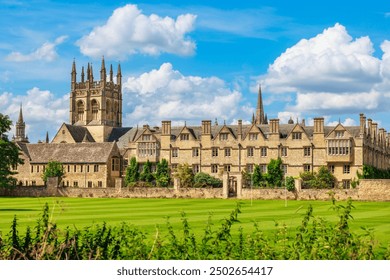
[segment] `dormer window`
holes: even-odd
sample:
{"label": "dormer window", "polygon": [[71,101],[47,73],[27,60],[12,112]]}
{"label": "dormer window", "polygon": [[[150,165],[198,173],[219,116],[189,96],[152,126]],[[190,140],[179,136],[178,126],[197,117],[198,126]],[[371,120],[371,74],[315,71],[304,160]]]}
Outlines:
{"label": "dormer window", "polygon": [[143,141],[150,141],[151,139],[151,135],[149,134],[147,135],[143,135],[142,138]]}
{"label": "dormer window", "polygon": [[185,141],[189,140],[189,133],[183,133],[180,135],[180,139],[181,141]]}
{"label": "dormer window", "polygon": [[254,141],[258,139],[258,133],[249,133],[249,139],[250,141]]}
{"label": "dormer window", "polygon": [[340,138],[344,137],[344,131],[336,131],[335,134],[336,138]]}
{"label": "dormer window", "polygon": [[293,132],[292,135],[292,139],[294,140],[298,140],[302,139],[302,132]]}
{"label": "dormer window", "polygon": [[228,139],[228,137],[229,133],[220,133],[220,136],[219,137],[221,141],[227,141]]}

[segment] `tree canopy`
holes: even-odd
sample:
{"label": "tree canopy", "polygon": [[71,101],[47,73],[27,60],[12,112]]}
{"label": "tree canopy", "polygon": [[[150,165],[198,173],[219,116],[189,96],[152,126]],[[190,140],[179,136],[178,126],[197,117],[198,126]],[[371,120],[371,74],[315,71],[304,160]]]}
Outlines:
{"label": "tree canopy", "polygon": [[15,167],[19,164],[23,164],[23,160],[19,158],[19,149],[15,143],[9,141],[7,133],[11,128],[12,122],[7,115],[0,114],[0,174],[0,187],[8,187],[12,186],[16,184],[16,179],[11,176],[17,173],[10,168]]}

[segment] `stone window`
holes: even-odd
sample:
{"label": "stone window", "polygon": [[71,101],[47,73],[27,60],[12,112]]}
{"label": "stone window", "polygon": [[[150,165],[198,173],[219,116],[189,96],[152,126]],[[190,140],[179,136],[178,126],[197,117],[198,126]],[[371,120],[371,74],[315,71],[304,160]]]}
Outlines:
{"label": "stone window", "polygon": [[349,140],[329,140],[327,143],[328,151],[328,155],[349,155],[351,151],[351,141]]}
{"label": "stone window", "polygon": [[198,157],[199,155],[199,148],[193,148],[192,151],[192,156],[194,157]]}
{"label": "stone window", "polygon": [[80,165],[80,172],[83,172],[83,165]]}
{"label": "stone window", "polygon": [[308,164],[304,164],[303,166],[304,172],[310,172],[311,170],[311,166]]}
{"label": "stone window", "polygon": [[227,141],[228,139],[229,133],[220,133],[219,137],[220,141]]}
{"label": "stone window", "polygon": [[253,173],[254,165],[252,164],[247,164],[246,167],[246,172],[249,173]]}
{"label": "stone window", "polygon": [[40,169],[40,167],[41,166],[37,165],[36,170],[37,173],[39,173]]}
{"label": "stone window", "polygon": [[267,171],[267,165],[265,164],[261,164],[259,165],[261,173],[266,173]]}
{"label": "stone window", "polygon": [[231,170],[231,165],[229,164],[225,164],[224,167],[224,171],[226,172],[230,172]]}
{"label": "stone window", "polygon": [[113,157],[112,160],[112,171],[120,171],[120,159],[116,157]]}
{"label": "stone window", "polygon": [[298,140],[302,139],[302,132],[293,132],[292,135],[292,139],[294,140]]}
{"label": "stone window", "polygon": [[261,157],[266,157],[267,155],[267,147],[261,147],[260,150]]}
{"label": "stone window", "polygon": [[31,183],[32,186],[36,186],[36,181],[34,179]]}
{"label": "stone window", "polygon": [[31,169],[30,170],[32,174],[34,172],[34,168],[32,164],[31,166]]}
{"label": "stone window", "polygon": [[328,169],[333,175],[335,172],[335,166],[333,165],[329,165],[328,168]]}
{"label": "stone window", "polygon": [[85,109],[84,104],[80,99],[77,103],[77,120],[79,121],[83,121],[84,119],[84,111]]}
{"label": "stone window", "polygon": [[336,138],[340,138],[344,137],[344,131],[337,131],[336,130],[335,135]]}
{"label": "stone window", "polygon": [[180,135],[180,139],[181,141],[185,141],[189,140],[189,133],[183,133],[181,134]]}
{"label": "stone window", "polygon": [[309,146],[305,147],[304,148],[304,156],[306,156],[306,157],[311,155],[311,147]]}
{"label": "stone window", "polygon": [[98,120],[98,116],[99,106],[98,102],[96,100],[92,100],[91,104],[92,110],[92,119],[94,120]]}
{"label": "stone window", "polygon": [[88,188],[92,188],[93,186],[92,181],[88,181]]}
{"label": "stone window", "polygon": [[199,173],[200,169],[200,168],[199,164],[194,164],[193,166],[192,164],[192,169],[194,174]]}
{"label": "stone window", "polygon": [[211,173],[218,173],[218,165],[216,164],[212,164],[211,167]]}
{"label": "stone window", "polygon": [[342,183],[344,189],[349,189],[351,184],[351,181],[349,180],[343,180]]}
{"label": "stone window", "polygon": [[253,157],[254,155],[254,147],[248,147],[247,150],[247,156],[249,157]]}
{"label": "stone window", "polygon": [[212,150],[212,155],[213,157],[217,157],[218,156],[218,152],[219,148],[215,147],[213,147]]}
{"label": "stone window", "polygon": [[102,182],[103,181],[98,181],[98,186],[99,188],[103,187]]}
{"label": "stone window", "polygon": [[95,164],[94,167],[94,172],[99,172],[99,165]]}
{"label": "stone window", "polygon": [[350,174],[350,165],[344,165],[343,170],[343,174]]}
{"label": "stone window", "polygon": [[78,187],[78,181],[74,181],[73,183],[73,187]]}
{"label": "stone window", "polygon": [[225,157],[230,157],[231,155],[231,148],[225,148],[224,151]]}
{"label": "stone window", "polygon": [[77,165],[73,165],[73,172],[76,173],[77,171]]}
{"label": "stone window", "polygon": [[287,147],[281,147],[281,156],[283,157],[287,157],[287,149],[288,151]]}
{"label": "stone window", "polygon": [[142,135],[142,140],[145,141],[150,141],[151,139],[151,135],[149,134],[147,135]]}
{"label": "stone window", "polygon": [[172,151],[172,157],[178,157],[178,153],[179,149],[177,148],[173,148]]}
{"label": "stone window", "polygon": [[70,170],[70,165],[67,165],[67,171],[69,174]]}
{"label": "stone window", "polygon": [[249,133],[249,139],[250,141],[254,141],[258,139],[258,133]]}

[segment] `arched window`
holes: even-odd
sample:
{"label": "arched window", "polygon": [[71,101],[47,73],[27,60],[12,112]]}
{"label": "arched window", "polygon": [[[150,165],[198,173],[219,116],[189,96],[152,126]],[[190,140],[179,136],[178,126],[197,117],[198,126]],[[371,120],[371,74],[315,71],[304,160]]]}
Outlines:
{"label": "arched window", "polygon": [[106,103],[106,120],[107,120],[111,121],[111,117],[112,111],[110,100],[107,100]]}
{"label": "arched window", "polygon": [[77,120],[79,121],[83,121],[84,119],[84,104],[81,100],[77,102]]}
{"label": "arched window", "polygon": [[98,120],[98,116],[99,106],[98,102],[96,100],[92,100],[91,104],[92,110],[92,120]]}

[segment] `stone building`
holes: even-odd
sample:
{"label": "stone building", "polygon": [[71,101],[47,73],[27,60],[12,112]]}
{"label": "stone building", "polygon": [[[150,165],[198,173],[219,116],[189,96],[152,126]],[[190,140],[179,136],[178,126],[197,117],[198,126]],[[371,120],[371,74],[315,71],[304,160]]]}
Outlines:
{"label": "stone building", "polygon": [[[313,125],[306,125],[304,120],[295,123],[292,119],[286,124],[280,123],[279,119],[268,119],[263,107],[261,87],[259,88],[256,112],[253,116],[251,125],[245,124],[240,120],[235,124],[219,124],[210,120],[203,120],[199,126],[190,125],[172,126],[170,120],[163,120],[160,126],[122,127],[122,112],[121,69],[119,64],[115,82],[114,83],[112,65],[107,79],[104,57],[101,64],[100,81],[94,81],[92,67],[88,63],[86,80],[82,68],[81,81],[77,83],[76,66],[73,61],[71,77],[70,112],[70,123],[61,126],[51,143],[28,144],[24,132],[24,123],[21,109],[17,127],[15,140],[20,146],[26,159],[24,167],[19,167],[17,178],[21,182],[34,180],[38,185],[39,177],[34,175],[43,169],[48,160],[53,159],[63,162],[67,174],[64,181],[66,185],[84,187],[111,187],[116,177],[120,177],[132,156],[141,164],[149,160],[154,165],[164,157],[173,170],[180,164],[187,163],[191,165],[194,173],[203,172],[222,178],[223,172],[238,174],[243,171],[252,172],[255,164],[259,164],[263,172],[267,172],[267,165],[271,159],[281,158],[283,162],[283,172],[289,176],[297,176],[304,171],[315,171],[322,166],[326,166],[335,176],[340,184],[348,187],[358,171],[366,164],[382,169],[390,169],[390,137],[383,128],[360,113],[360,126],[345,126],[340,123],[335,126],[326,126],[322,117],[314,118]],[[94,165],[99,165],[96,172],[91,171]],[[84,176],[91,175],[91,184]]]}

